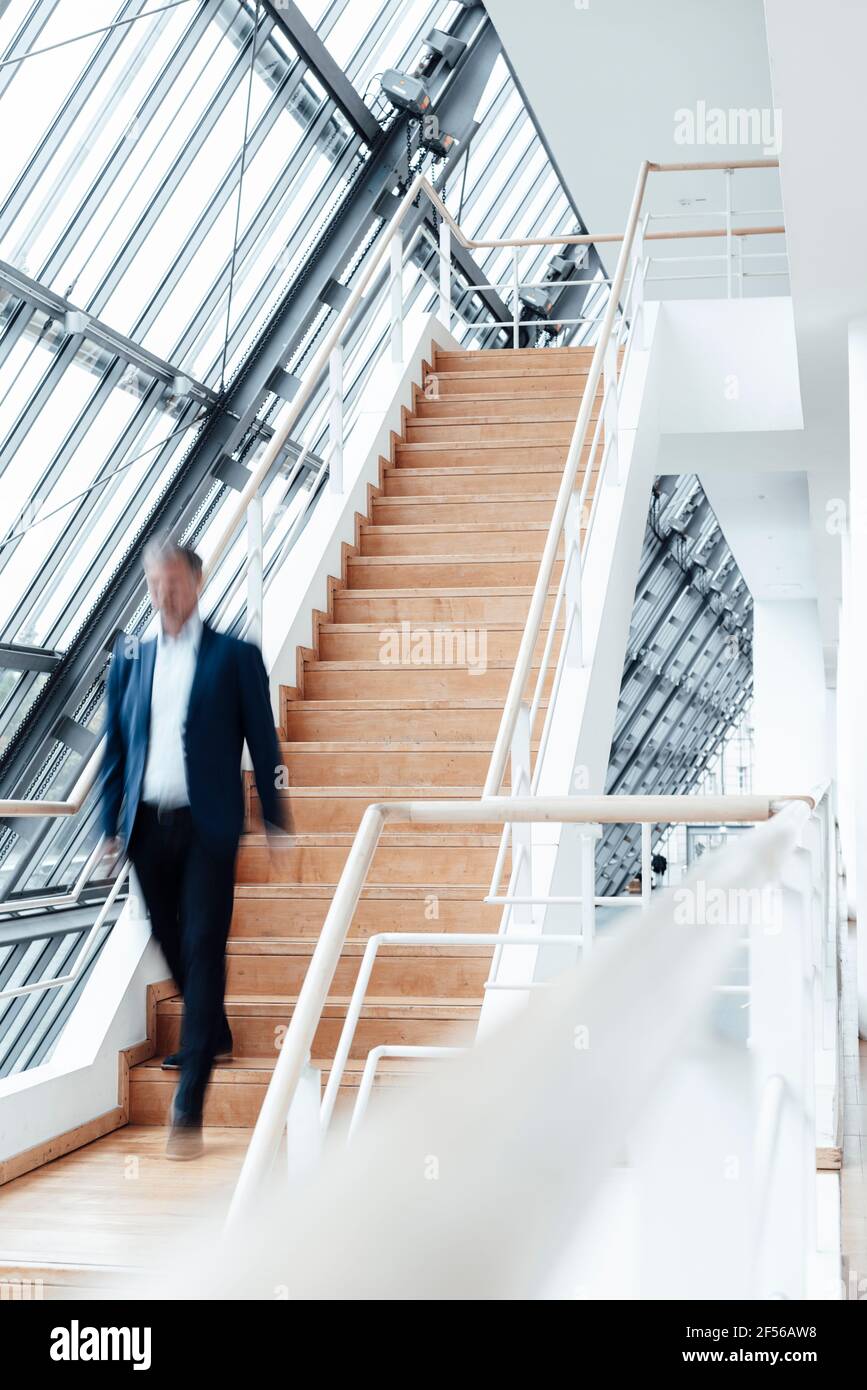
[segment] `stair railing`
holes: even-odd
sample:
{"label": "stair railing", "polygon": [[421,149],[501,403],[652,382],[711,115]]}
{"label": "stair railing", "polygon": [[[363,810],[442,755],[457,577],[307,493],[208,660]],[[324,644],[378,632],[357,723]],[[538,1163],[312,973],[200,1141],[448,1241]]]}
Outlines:
{"label": "stair railing", "polygon": [[[467,250],[512,249],[513,317],[501,326],[514,328],[523,283],[517,267],[519,250],[546,246],[622,244],[614,278],[599,277],[593,282],[609,286],[609,294],[516,661],[485,784],[484,797],[498,795],[515,741],[522,709],[534,719],[540,708],[560,610],[566,605],[566,623],[542,736],[542,749],[547,741],[552,708],[566,661],[585,661],[581,623],[581,571],[603,477],[617,469],[617,415],[624,373],[634,342],[641,342],[646,274],[645,241],[725,236],[730,248],[733,236],[781,234],[781,225],[733,229],[730,216],[723,229],[649,231],[640,214],[649,173],[777,167],[775,159],[728,163],[641,164],[625,233],[566,234],[529,238],[487,239],[467,236],[427,179],[418,174],[405,192],[387,228],[352,287],[289,407],[223,524],[205,567],[205,581],[211,578],[242,527],[247,529],[247,557],[238,580],[247,586],[247,636],[260,640],[264,602],[263,526],[261,489],[315,392],[327,378],[328,462],[330,488],[342,492],[344,431],[344,339],[367,293],[384,270],[390,311],[389,343],[393,362],[403,362],[404,266],[420,235],[419,229],[405,245],[404,226],[417,200],[423,197],[439,216],[439,318],[450,329],[452,314],[452,236]],[[23,798],[0,799],[0,818],[76,816],[95,785],[102,748],[101,741],[86,760],[67,798],[51,801]],[[529,707],[523,699],[539,634],[560,539],[565,530],[569,546],[540,671]],[[0,910],[68,906],[77,903],[103,858],[100,844],[91,851],[73,888],[37,898],[10,898],[0,902]],[[577,500],[574,488],[599,382],[603,382],[603,398]],[[109,893],[112,904],[129,872],[127,861],[120,861]],[[73,967],[73,979],[85,965],[95,931]],[[70,981],[64,975],[32,987],[53,988]],[[541,757],[534,772],[529,768],[531,790],[536,790]],[[605,441],[598,469],[593,468],[604,430]],[[590,484],[595,475],[597,489],[587,512]]]}
{"label": "stair railing", "polygon": [[[373,803],[364,812],[307,969],[250,1142],[232,1202],[228,1221],[235,1221],[253,1200],[271,1171],[301,1078],[308,1066],[314,1039],[349,930],[383,831],[389,823],[398,821],[415,825],[517,824],[549,823],[583,825],[619,823],[676,824],[718,822],[759,824],[783,812],[798,828],[814,804],[811,796],[774,799],[763,796],[584,796],[578,797],[484,797],[478,801],[436,800]],[[339,1082],[334,1081],[326,1115],[330,1115]],[[348,1056],[349,1046],[344,1038],[341,1055]]]}
{"label": "stair railing", "polygon": [[[604,374],[604,407],[593,436],[593,460],[604,428],[607,437],[600,469],[616,454],[616,413],[624,366],[617,366],[617,351],[625,342],[627,355],[640,331],[646,267],[644,241],[779,234],[785,229],[779,225],[737,229],[667,230],[648,232],[638,219],[649,173],[775,168],[776,159],[722,163],[642,164],[625,233],[558,233],[545,237],[491,239],[467,236],[432,185],[422,174],[413,178],[387,228],[352,287],[290,405],[225,519],[205,566],[206,582],[214,573],[242,526],[248,529],[248,554],[242,576],[248,588],[248,633],[254,637],[260,632],[262,611],[262,526],[260,490],[290,439],[303,412],[323,381],[328,380],[327,412],[329,424],[327,456],[331,489],[342,490],[344,421],[343,357],[346,334],[376,277],[387,267],[391,358],[396,363],[403,362],[403,269],[420,233],[404,245],[404,226],[418,199],[423,197],[439,217],[439,317],[448,329],[452,315],[451,284],[452,236],[467,250],[526,249],[550,246],[622,244],[615,277],[598,276],[592,283],[611,284],[608,302],[598,337],[530,610],[485,786],[485,795],[494,794],[501,787],[523,690],[525,686],[559,540],[564,528],[597,386]],[[0,817],[37,816],[51,818],[77,814],[95,784],[102,743],[89,755],[68,797],[54,801],[9,798],[0,801]],[[592,468],[588,465],[578,508],[586,508]],[[627,296],[621,304],[628,266],[632,267]],[[586,527],[590,531],[595,508],[591,505]],[[534,282],[517,281],[517,292]],[[502,288],[492,281],[477,288]],[[613,337],[614,322],[619,322],[617,339]]]}
{"label": "stair railing", "polygon": [[[622,925],[588,969],[567,971],[551,990],[549,1008],[524,1011],[485,1044],[485,1056],[440,1063],[454,1070],[427,1093],[382,1109],[371,1137],[348,1159],[333,1151],[322,1169],[285,1197],[264,1184],[263,1149],[254,1138],[233,1208],[226,1255],[245,1269],[236,1286],[255,1297],[262,1259],[288,1281],[295,1297],[315,1296],[330,1273],[308,1274],[316,1243],[340,1238],[340,1213],[361,1208],[369,1214],[341,1254],[345,1296],[363,1296],[372,1279],[392,1292],[435,1297],[454,1295],[455,1259],[463,1248],[483,1249],[503,1190],[516,1196],[514,1229],[489,1262],[473,1269],[458,1296],[540,1296],[540,1280],[558,1269],[558,1297],[574,1274],[574,1242],[613,1168],[627,1152],[649,1195],[642,1254],[653,1260],[649,1297],[724,1296],[798,1299],[830,1296],[815,1289],[825,1271],[817,1263],[817,1146],[814,1063],[834,1050],[823,983],[834,963],[834,820],[829,794],[819,792],[784,804],[761,798],[588,798],[587,812],[599,818],[689,819],[691,806],[716,820],[755,814],[767,822],[703,859],[676,889],[659,894],[641,926]],[[339,912],[347,923],[381,830],[393,819],[466,823],[469,816],[576,820],[585,798],[496,800],[474,806],[459,802],[387,804],[368,808],[322,935],[329,937]],[[422,1134],[446,1148],[451,1171],[483,1175],[468,1199],[441,1202],[436,1221],[407,1164]],[[287,1047],[303,1062],[300,1033],[290,1028],[274,1075],[277,1088],[290,1070]],[[376,1060],[394,1054],[427,1061],[430,1049],[378,1048],[363,1078],[368,1095]],[[324,954],[309,973],[303,990],[328,989]],[[696,1231],[694,1215],[715,1202],[725,1214]],[[671,1173],[687,1173],[691,1184],[683,1204],[673,1195]],[[540,1162],[546,1174],[545,1203],[535,1205]],[[407,1221],[381,1221],[395,1199]],[[382,1236],[371,1277],[371,1232]],[[748,984],[722,982],[743,970],[748,956]],[[709,1005],[732,994],[739,996],[727,1009]]]}

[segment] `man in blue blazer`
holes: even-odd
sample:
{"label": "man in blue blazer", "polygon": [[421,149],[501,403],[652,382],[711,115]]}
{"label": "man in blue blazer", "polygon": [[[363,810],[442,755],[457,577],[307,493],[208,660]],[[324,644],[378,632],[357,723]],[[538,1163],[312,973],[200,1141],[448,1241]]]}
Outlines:
{"label": "man in blue blazer", "polygon": [[156,542],[145,551],[145,567],[152,604],[161,617],[157,638],[142,643],[121,633],[114,649],[109,672],[105,750],[102,772],[102,828],[112,855],[127,847],[149,911],[152,928],[185,1001],[181,1052],[166,1059],[163,1066],[181,1068],[166,1156],[191,1159],[201,1153],[203,1098],[215,1057],[231,1055],[232,1041],[224,1009],[226,944],[233,908],[235,859],[245,816],[241,763],[244,742],[249,748],[265,824],[280,828],[282,818],[277,786],[281,768],[266,672],[259,648],[217,632],[200,620],[197,604],[202,585],[202,561],[192,549]]}

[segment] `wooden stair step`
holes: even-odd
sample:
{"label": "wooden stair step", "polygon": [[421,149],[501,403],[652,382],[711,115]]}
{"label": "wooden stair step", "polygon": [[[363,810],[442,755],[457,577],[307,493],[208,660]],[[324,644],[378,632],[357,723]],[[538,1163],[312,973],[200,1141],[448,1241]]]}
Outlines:
{"label": "wooden stair step", "polygon": [[[428,587],[441,588],[447,579],[452,587],[511,587],[535,584],[539,569],[539,555],[527,551],[503,556],[480,556],[471,554],[366,556],[350,556],[346,563],[348,586],[354,588],[397,588],[416,589]],[[552,578],[558,582],[561,561],[557,560]]]}
{"label": "wooden stair step", "polygon": [[[352,1057],[364,1059],[372,1048],[383,1044],[430,1045],[470,1045],[475,1035],[481,1002],[467,999],[394,997],[380,998],[371,996],[366,999],[350,1053]],[[276,1056],[281,1046],[298,996],[226,996],[226,1013],[233,1035],[236,1054],[240,1056]],[[323,1058],[333,1058],[350,998],[334,996],[327,1001],[314,1040],[312,1053]],[[156,1048],[160,1056],[179,1050],[183,1007],[179,998],[160,1001],[157,1011]]]}
{"label": "wooden stair step", "polygon": [[408,782],[423,785],[484,785],[493,745],[465,743],[453,744],[425,741],[417,744],[401,743],[281,743],[281,756],[290,788],[342,784],[358,785]]}
{"label": "wooden stair step", "polygon": [[[478,834],[470,831],[441,834],[432,830],[422,834],[383,834],[372,861],[368,882],[371,886],[414,883],[449,884],[454,885],[475,883],[491,877],[502,832]],[[285,844],[270,847],[262,834],[252,833],[242,837],[237,862],[237,880],[239,884],[300,883],[334,883],[339,879],[354,838],[353,833],[294,835]]]}
{"label": "wooden stair step", "polygon": [[[236,1058],[215,1068],[205,1099],[203,1121],[206,1128],[227,1127],[253,1128],[275,1065],[274,1056],[249,1056]],[[133,1069],[130,1074],[130,1121],[138,1125],[168,1125],[171,1105],[178,1078],[177,1073],[160,1069],[161,1058],[153,1058]],[[407,1058],[384,1058],[379,1061],[374,1079],[374,1093],[411,1085],[427,1075],[434,1074],[438,1062]],[[350,1099],[357,1095],[365,1063],[364,1058],[349,1058],[345,1064],[338,1095]],[[331,1068],[330,1059],[313,1059],[312,1065],[321,1072],[321,1085],[327,1084]]]}
{"label": "wooden stair step", "polygon": [[554,495],[522,495],[519,502],[513,498],[479,494],[455,497],[446,493],[441,495],[393,496],[381,496],[374,499],[371,509],[372,522],[376,525],[410,524],[419,525],[457,522],[466,525],[485,524],[514,521],[516,514],[531,524],[550,525],[555,499]]}
{"label": "wooden stair step", "polygon": [[[380,887],[367,886],[363,891],[350,928],[352,937],[359,942],[383,930],[446,932],[497,932],[502,908],[483,902],[489,884],[461,885],[424,883]],[[253,938],[260,941],[286,935],[318,937],[335,891],[335,884],[265,884],[239,885],[236,890],[230,942]]]}
{"label": "wooden stair step", "polygon": [[569,366],[573,371],[579,365],[589,368],[592,361],[594,348],[564,347],[559,348],[524,348],[465,350],[438,350],[430,374],[435,375],[440,372],[485,372],[498,369],[505,370],[536,371],[547,377],[553,370]]}
{"label": "wooden stair step", "polygon": [[[466,586],[462,588],[426,587],[415,590],[398,589],[341,589],[334,594],[333,615],[336,622],[370,621],[379,623],[464,621],[524,624],[533,590],[532,586],[507,585],[503,586]],[[549,619],[557,590],[551,589],[546,603],[545,616]]]}
{"label": "wooden stair step", "polygon": [[[362,556],[380,558],[443,556],[458,562],[469,553],[469,542],[472,541],[472,559],[504,555],[512,556],[541,555],[548,538],[549,526],[546,522],[519,522],[513,520],[478,523],[464,522],[430,522],[419,524],[363,524],[360,528],[360,548]],[[564,543],[561,539],[558,552],[563,553]]]}
{"label": "wooden stair step", "polygon": [[[558,395],[532,392],[525,396],[497,396],[480,400],[472,396],[444,396],[438,400],[418,396],[407,418],[407,425],[434,424],[526,424],[530,421],[540,424],[550,420],[568,420],[573,426],[581,408],[581,395]],[[593,418],[600,413],[596,409]]]}
{"label": "wooden stair step", "polygon": [[[291,934],[280,936],[248,937],[228,940],[227,955],[235,960],[248,959],[298,959],[309,963],[317,943],[309,937]],[[378,947],[377,960],[400,960],[452,961],[466,958],[472,961],[479,959],[488,960],[495,947],[488,943],[424,943],[404,944],[383,942]],[[361,960],[368,945],[367,937],[356,937],[350,933],[344,942],[343,951],[347,958],[357,962]],[[373,990],[374,994],[393,994],[396,998],[406,993],[422,996],[426,992],[397,989],[393,991]],[[239,986],[228,990],[233,995],[248,995],[261,993],[258,988],[244,988]],[[336,985],[333,991],[339,995],[351,992]],[[386,932],[393,929],[385,924],[380,929]],[[438,929],[431,925],[430,929],[433,933]],[[457,991],[453,997],[461,997]]]}
{"label": "wooden stair step", "polygon": [[[387,801],[445,800],[476,801],[480,798],[481,787],[417,784],[405,786],[384,786],[372,784],[365,786],[297,786],[282,792],[281,796],[289,802],[293,829],[298,834],[340,832],[355,832],[366,809],[371,803]],[[392,835],[416,834],[419,826],[407,821],[395,820],[389,824]],[[479,820],[461,823],[467,831],[481,833],[490,829],[493,823]],[[257,795],[250,796],[251,823],[257,826],[262,823]],[[453,823],[425,822],[425,828],[444,831],[453,829]]]}
{"label": "wooden stair step", "polygon": [[[476,665],[480,654],[492,661],[514,660],[523,636],[523,625],[477,623],[462,621],[421,623],[404,620],[401,625],[376,623],[320,625],[318,636],[319,661],[366,661],[391,659],[396,653],[402,663],[415,664],[424,660],[433,665],[466,665],[469,658]],[[547,634],[544,630],[537,641],[537,654],[541,657]],[[560,618],[557,630],[563,630],[563,622]]]}
{"label": "wooden stair step", "polygon": [[[526,460],[528,472],[554,467],[561,473],[568,454],[569,439],[559,442],[507,439],[501,440],[479,439],[474,441],[452,442],[430,440],[422,442],[396,442],[394,446],[394,461],[397,466],[408,469],[436,467],[464,467],[483,468],[487,465],[494,467],[510,462],[520,464]],[[581,462],[589,457],[592,440],[588,439],[582,451]]]}
{"label": "wooden stair step", "polygon": [[[447,701],[399,700],[374,701],[289,699],[284,695],[282,707],[282,731],[289,740],[333,738],[385,741],[390,737],[399,741],[415,737],[431,741],[476,741],[480,738],[495,739],[502,715],[502,704],[496,700]],[[543,700],[542,715],[546,704]]]}
{"label": "wooden stair step", "polygon": [[[498,368],[492,367],[477,371],[430,371],[425,374],[423,392],[427,400],[459,399],[466,394],[471,398],[482,392],[489,398],[510,397],[526,388],[527,374],[519,367],[504,367]],[[579,399],[586,386],[589,367],[578,364],[553,369],[541,376],[533,374],[533,397],[543,398],[548,394],[561,394],[565,392]]]}
{"label": "wooden stair step", "polygon": [[[369,988],[370,994],[396,997],[435,998],[444,996],[481,1001],[494,947],[420,946],[381,947],[374,962]],[[226,960],[227,993],[234,996],[269,996],[300,991],[316,943],[310,939],[272,939],[264,941],[243,940],[230,942]],[[366,942],[346,941],[331,983],[331,993],[347,996],[354,989]]]}
{"label": "wooden stair step", "polygon": [[567,392],[540,392],[527,385],[526,390],[509,394],[477,392],[430,397],[420,393],[416,396],[410,417],[412,421],[447,419],[482,423],[487,420],[520,419],[570,419],[575,423],[583,394],[581,390]]}
{"label": "wooden stair step", "polygon": [[[488,659],[466,667],[425,665],[411,666],[370,661],[351,661],[307,662],[304,669],[304,696],[309,699],[350,699],[356,691],[360,698],[396,698],[400,696],[417,699],[505,698],[512,679],[514,661]],[[542,692],[547,698],[553,682],[554,668],[552,663],[546,672],[542,684]]]}
{"label": "wooden stair step", "polygon": [[[426,443],[434,447],[451,448],[480,444],[493,448],[503,444],[510,448],[519,445],[537,447],[541,445],[569,445],[575,432],[576,416],[570,412],[562,418],[465,420],[448,417],[406,421],[403,434],[404,443],[396,447],[402,451],[415,445]],[[595,423],[600,407],[595,403],[590,419]]]}
{"label": "wooden stair step", "polygon": [[[431,439],[410,443],[396,442],[393,451],[393,466],[410,470],[417,468],[464,468],[495,473],[498,481],[491,491],[508,491],[500,477],[504,464],[524,464],[526,474],[556,473],[558,487],[568,453],[568,441],[557,443],[533,438],[527,439],[478,439],[474,441],[450,441],[446,439]],[[581,451],[581,466],[589,460],[593,443],[591,435]],[[593,457],[593,467],[597,467],[604,445],[600,442]]]}
{"label": "wooden stair step", "polygon": [[[536,464],[535,458],[527,459],[525,468],[520,457],[509,460],[475,462],[471,459],[462,464],[441,466],[384,467],[381,473],[385,497],[393,499],[410,498],[416,500],[431,496],[446,496],[455,501],[485,492],[493,499],[522,499],[526,496],[555,498],[560,486],[565,458]],[[575,490],[580,488],[583,475],[579,469]]]}

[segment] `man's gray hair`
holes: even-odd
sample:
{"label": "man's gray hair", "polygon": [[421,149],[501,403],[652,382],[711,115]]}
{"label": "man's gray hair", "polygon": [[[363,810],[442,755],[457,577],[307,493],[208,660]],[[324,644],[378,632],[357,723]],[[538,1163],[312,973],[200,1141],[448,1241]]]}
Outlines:
{"label": "man's gray hair", "polygon": [[191,546],[185,546],[164,538],[152,538],[146,545],[143,552],[143,563],[145,570],[172,560],[181,559],[186,563],[196,579],[200,578],[203,572],[203,562],[198,553]]}

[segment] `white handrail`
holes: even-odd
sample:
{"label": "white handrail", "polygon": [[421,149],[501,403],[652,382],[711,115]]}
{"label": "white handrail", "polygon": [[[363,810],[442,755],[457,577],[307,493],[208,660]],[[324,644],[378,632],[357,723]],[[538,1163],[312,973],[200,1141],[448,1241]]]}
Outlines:
{"label": "white handrail", "polygon": [[814,805],[810,796],[776,799],[764,796],[587,796],[573,797],[495,797],[472,801],[397,801],[370,804],[364,812],[315,947],[247,1150],[228,1218],[230,1223],[237,1220],[272,1167],[295,1090],[310,1053],[329,990],[373,857],[386,823],[397,820],[414,824],[519,823],[647,823],[765,822],[792,801]]}
{"label": "white handrail", "polygon": [[129,873],[131,863],[127,860],[116,877],[110,891],[88,931],[71,969],[64,974],[47,979],[40,979],[27,985],[0,990],[0,1001],[45,991],[73,983],[81,976],[93,953],[99,932],[106,920]]}

